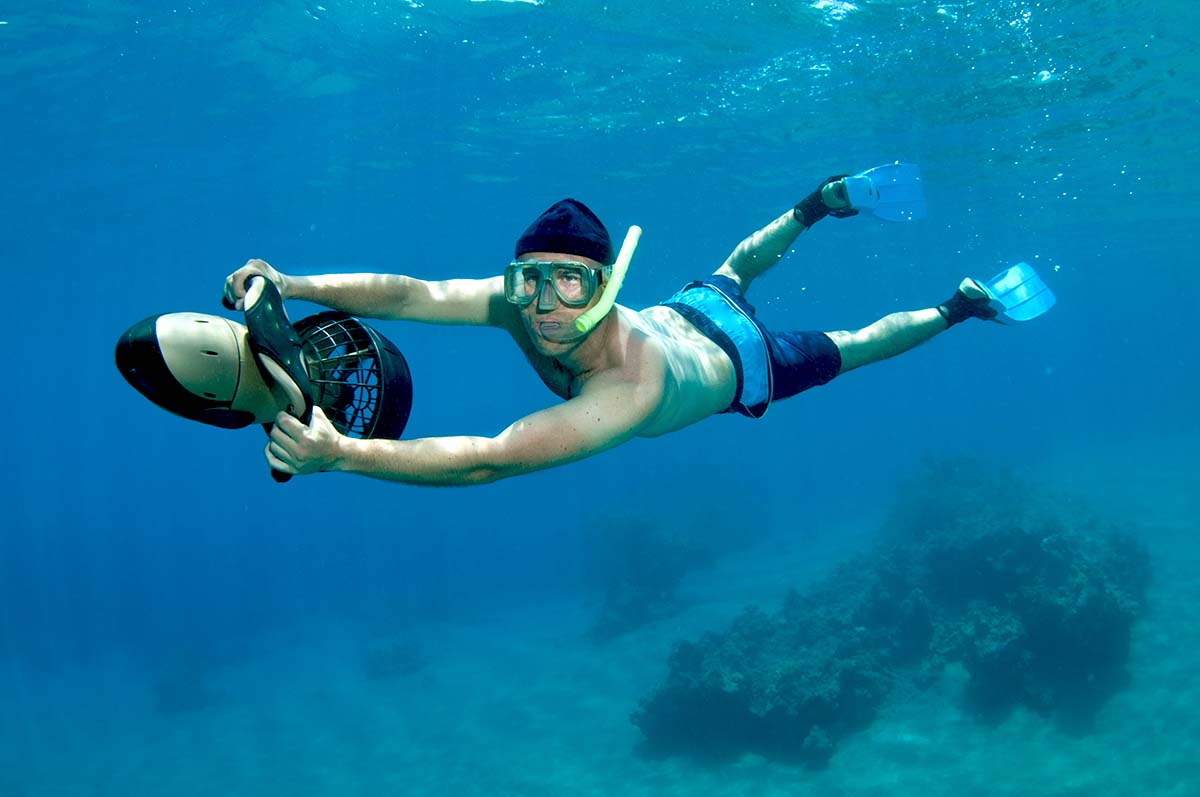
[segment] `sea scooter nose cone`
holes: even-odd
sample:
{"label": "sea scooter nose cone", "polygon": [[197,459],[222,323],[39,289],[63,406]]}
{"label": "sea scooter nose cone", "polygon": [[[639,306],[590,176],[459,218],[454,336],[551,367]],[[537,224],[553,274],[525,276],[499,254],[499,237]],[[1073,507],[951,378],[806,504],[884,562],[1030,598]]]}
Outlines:
{"label": "sea scooter nose cone", "polygon": [[115,352],[116,367],[131,385],[152,402],[175,414],[221,428],[242,428],[255,421],[255,413],[232,408],[242,370],[236,331],[224,318],[193,313],[175,313],[151,316],[133,325],[119,338]]}

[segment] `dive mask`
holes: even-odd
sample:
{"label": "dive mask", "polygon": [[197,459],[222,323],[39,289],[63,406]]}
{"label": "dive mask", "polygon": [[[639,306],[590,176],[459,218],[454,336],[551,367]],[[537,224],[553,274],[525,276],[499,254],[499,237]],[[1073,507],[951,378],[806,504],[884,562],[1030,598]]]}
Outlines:
{"label": "dive mask", "polygon": [[510,263],[505,270],[504,279],[506,300],[522,308],[537,300],[542,305],[541,297],[546,285],[550,285],[562,304],[569,307],[584,307],[591,301],[597,290],[601,271],[607,273],[611,267],[606,266],[600,269],[578,261],[550,261],[518,260]]}

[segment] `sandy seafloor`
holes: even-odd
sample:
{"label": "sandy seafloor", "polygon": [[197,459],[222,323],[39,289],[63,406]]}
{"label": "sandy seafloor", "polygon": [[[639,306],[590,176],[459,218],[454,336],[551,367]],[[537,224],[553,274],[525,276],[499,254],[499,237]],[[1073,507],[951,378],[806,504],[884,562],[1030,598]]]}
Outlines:
{"label": "sandy seafloor", "polygon": [[341,617],[290,628],[235,664],[210,674],[208,686],[218,697],[202,709],[166,715],[157,710],[144,675],[116,660],[83,672],[11,673],[29,684],[22,713],[40,720],[0,743],[0,795],[352,795],[830,795],[1191,795],[1199,793],[1200,672],[1200,549],[1194,544],[1200,507],[1186,445],[1181,440],[1122,440],[1048,459],[1022,475],[1060,487],[1063,497],[1137,532],[1150,548],[1155,572],[1147,616],[1135,627],[1131,660],[1132,684],[1107,704],[1090,734],[1075,738],[1022,709],[995,727],[982,725],[956,707],[965,674],[948,670],[937,689],[893,700],[867,730],[844,740],[827,770],[778,765],[752,755],[718,767],[680,759],[652,760],[637,753],[638,730],[627,719],[636,702],[661,680],[670,642],[723,626],[749,601],[771,608],[789,586],[805,586],[878,526],[879,517],[846,517],[845,526],[793,544],[748,550],[687,578],[682,614],[599,646],[583,634],[597,607],[567,600],[480,614],[467,623],[419,625],[403,630],[430,658],[420,674],[371,681],[362,672],[363,653],[379,639],[379,629],[356,628]]}

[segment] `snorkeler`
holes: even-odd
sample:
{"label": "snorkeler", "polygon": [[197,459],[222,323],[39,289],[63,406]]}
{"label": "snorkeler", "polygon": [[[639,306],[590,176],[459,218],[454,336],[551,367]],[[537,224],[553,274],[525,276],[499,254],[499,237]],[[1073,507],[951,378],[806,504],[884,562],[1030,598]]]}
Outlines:
{"label": "snorkeler", "polygon": [[[759,419],[773,402],[826,383],[842,373],[906,352],[966,319],[1006,316],[1011,308],[992,286],[966,278],[942,305],[891,314],[857,331],[771,333],[758,320],[745,295],[753,282],[782,258],[799,234],[827,216],[848,217],[863,211],[894,221],[919,218],[925,210],[916,167],[895,163],[857,175],[829,178],[797,205],[742,241],[712,275],[688,284],[664,302],[639,311],[612,304],[641,230],[632,228],[618,257],[605,226],[585,205],[573,199],[560,200],[535,219],[515,244],[515,258],[500,277],[425,281],[403,275],[343,274],[306,277],[287,275],[255,258],[225,279],[226,306],[241,308],[251,277],[261,276],[276,286],[284,299],[304,299],[357,316],[503,328],[510,334],[548,388],[565,401],[519,419],[494,437],[454,436],[404,440],[358,439],[340,434],[318,405],[307,424],[283,411],[276,418],[265,453],[270,468],[290,475],[339,470],[414,484],[461,485],[486,483],[580,460],[637,437],[654,437],[686,427],[716,413],[735,412]],[[1048,308],[1053,296],[1046,291],[1036,315]],[[1020,282],[1024,271],[1008,278]]]}

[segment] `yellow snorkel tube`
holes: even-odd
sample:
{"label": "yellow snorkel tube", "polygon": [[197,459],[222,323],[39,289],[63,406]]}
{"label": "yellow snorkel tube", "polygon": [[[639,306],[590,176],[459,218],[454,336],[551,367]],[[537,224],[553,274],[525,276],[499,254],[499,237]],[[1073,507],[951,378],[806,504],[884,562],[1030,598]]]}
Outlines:
{"label": "yellow snorkel tube", "polygon": [[642,229],[635,225],[630,227],[613,265],[610,276],[597,304],[578,318],[575,323],[577,330],[583,333],[590,332],[612,308],[622,285],[631,260],[641,237]]}

